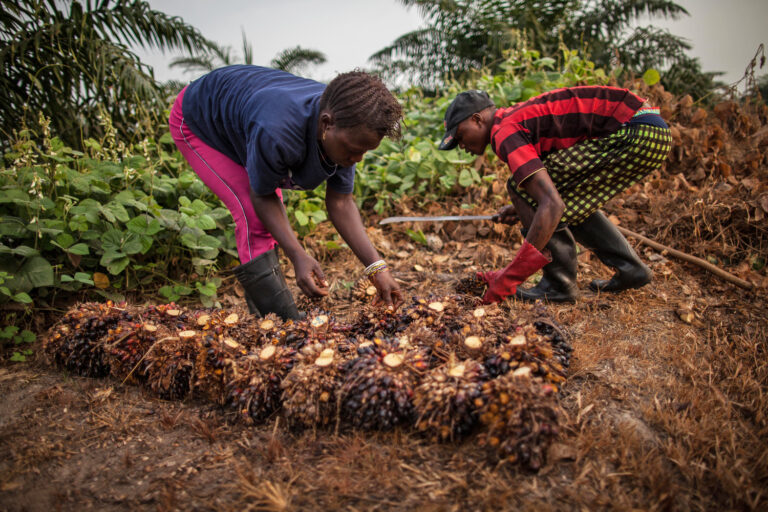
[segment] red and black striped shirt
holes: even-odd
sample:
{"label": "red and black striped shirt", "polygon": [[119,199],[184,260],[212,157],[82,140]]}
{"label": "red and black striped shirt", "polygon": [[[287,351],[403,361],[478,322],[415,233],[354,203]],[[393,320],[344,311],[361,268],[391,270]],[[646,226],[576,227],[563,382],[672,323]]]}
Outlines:
{"label": "red and black striped shirt", "polygon": [[510,168],[514,181],[518,186],[527,178],[545,167],[542,160],[548,153],[569,147],[587,138],[596,138],[614,133],[640,109],[645,100],[626,89],[603,86],[583,86],[553,90],[505,109],[498,109],[494,115],[494,123],[491,130],[491,144],[494,151]]}

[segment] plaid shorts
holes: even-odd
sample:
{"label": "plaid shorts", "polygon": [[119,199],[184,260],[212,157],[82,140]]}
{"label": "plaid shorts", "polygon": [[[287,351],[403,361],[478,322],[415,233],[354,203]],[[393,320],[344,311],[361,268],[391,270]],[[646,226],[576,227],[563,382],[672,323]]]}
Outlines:
{"label": "plaid shorts", "polygon": [[[661,166],[666,159],[671,148],[672,137],[669,129],[645,124],[634,124],[622,128],[614,134],[596,139],[586,140],[567,148],[549,154],[543,161],[547,171],[566,206],[561,222],[571,225],[579,225],[601,207],[611,198],[630,187]],[[507,183],[507,190],[518,195],[535,209],[538,203],[523,190],[516,187],[510,177]]]}

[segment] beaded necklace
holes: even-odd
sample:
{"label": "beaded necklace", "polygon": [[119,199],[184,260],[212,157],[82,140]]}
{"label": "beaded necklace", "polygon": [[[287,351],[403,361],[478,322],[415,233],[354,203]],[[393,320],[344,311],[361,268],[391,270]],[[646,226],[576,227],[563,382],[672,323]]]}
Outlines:
{"label": "beaded necklace", "polygon": [[318,139],[317,144],[317,148],[323,164],[329,171],[335,172],[338,168],[338,164],[331,161],[327,158],[323,149],[320,141]]}

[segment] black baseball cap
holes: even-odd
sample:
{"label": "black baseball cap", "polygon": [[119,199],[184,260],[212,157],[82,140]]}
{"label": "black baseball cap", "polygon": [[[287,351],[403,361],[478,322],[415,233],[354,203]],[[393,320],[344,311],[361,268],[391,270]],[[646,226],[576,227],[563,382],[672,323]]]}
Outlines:
{"label": "black baseball cap", "polygon": [[444,119],[444,125],[446,132],[438,148],[440,150],[449,150],[455,148],[458,144],[455,138],[458,125],[473,114],[495,105],[488,95],[485,91],[475,90],[470,90],[458,94],[448,107]]}

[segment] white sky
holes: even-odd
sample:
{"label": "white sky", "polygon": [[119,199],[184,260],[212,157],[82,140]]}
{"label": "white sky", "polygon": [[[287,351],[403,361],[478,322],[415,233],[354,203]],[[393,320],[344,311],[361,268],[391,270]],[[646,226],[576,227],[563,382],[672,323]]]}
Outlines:
{"label": "white sky", "polygon": [[[267,65],[280,51],[298,45],[325,53],[328,63],[306,70],[305,75],[321,81],[328,81],[338,73],[369,66],[367,60],[370,55],[390,44],[399,36],[421,26],[421,18],[414,8],[407,9],[396,0],[148,0],[153,8],[180,17],[200,30],[204,36],[221,44],[231,46],[235,53],[242,55],[241,28],[253,47],[255,64]],[[677,0],[691,15],[678,21],[657,21],[657,25],[687,39],[694,46],[690,54],[701,59],[704,71],[723,71],[727,73],[720,79],[729,83],[739,79],[760,43],[768,43],[768,0]],[[152,52],[138,51],[143,60],[154,67],[156,77],[162,80],[171,79],[190,80],[196,77],[166,66],[173,56]],[[768,65],[757,73],[768,74]]]}

